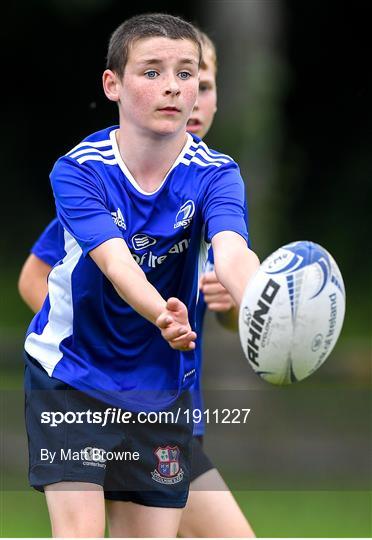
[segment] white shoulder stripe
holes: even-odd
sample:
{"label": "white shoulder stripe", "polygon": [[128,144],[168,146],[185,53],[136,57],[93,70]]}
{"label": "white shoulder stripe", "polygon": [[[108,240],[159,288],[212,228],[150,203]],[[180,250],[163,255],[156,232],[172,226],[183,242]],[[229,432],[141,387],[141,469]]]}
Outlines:
{"label": "white shoulder stripe", "polygon": [[76,160],[81,164],[87,161],[100,161],[106,164],[111,165],[116,165],[117,163],[116,159],[105,159],[101,156],[97,154],[91,154],[80,157]]}
{"label": "white shoulder stripe", "polygon": [[211,164],[214,160],[216,163],[230,163],[230,161],[229,160],[222,157],[216,158],[217,157],[212,157],[208,154],[201,148],[196,148],[191,151],[187,152],[186,156],[187,155],[191,156],[191,158],[187,158],[185,159],[190,159],[194,157],[196,155],[198,155],[207,161],[211,162]]}
{"label": "white shoulder stripe", "polygon": [[194,162],[203,167],[208,167],[213,165],[214,166],[219,167],[223,164],[221,163],[216,161],[210,162],[207,163],[202,161],[195,156],[190,159],[182,158],[180,162],[188,166],[192,163]]}
{"label": "white shoulder stripe", "polygon": [[234,161],[233,158],[226,154],[221,153],[213,151],[210,149],[208,147],[203,141],[199,141],[199,146],[203,148],[211,157],[218,158],[222,157],[232,161]]}
{"label": "white shoulder stripe", "polygon": [[188,152],[189,157],[184,157],[182,161],[184,164],[188,164],[185,162],[191,162],[197,163],[202,166],[212,165],[219,166],[230,162],[229,160],[221,157],[217,158],[213,158],[209,155],[201,148],[197,148],[192,150]]}
{"label": "white shoulder stripe", "polygon": [[220,157],[213,158],[209,155],[201,148],[199,148],[195,155],[199,155],[205,159],[207,161],[212,162],[227,163],[231,162],[229,161],[231,160]]}
{"label": "white shoulder stripe", "polygon": [[84,147],[88,147],[99,148],[107,146],[112,146],[110,139],[106,139],[108,140],[96,141],[98,142],[87,141],[80,143],[68,152],[67,151],[66,155],[69,155],[74,152],[79,148]]}
{"label": "white shoulder stripe", "polygon": [[82,155],[91,153],[98,154],[102,156],[109,156],[114,154],[114,152],[112,148],[108,150],[101,151],[97,149],[91,148],[86,148],[73,152],[75,153],[69,155],[70,158],[74,158],[79,156]]}

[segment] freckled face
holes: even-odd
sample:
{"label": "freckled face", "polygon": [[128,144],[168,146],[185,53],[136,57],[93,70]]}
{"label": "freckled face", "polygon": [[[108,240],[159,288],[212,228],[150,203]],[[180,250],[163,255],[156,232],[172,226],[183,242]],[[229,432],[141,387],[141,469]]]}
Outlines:
{"label": "freckled face", "polygon": [[150,131],[164,135],[184,131],[197,97],[198,91],[198,70],[199,58],[197,45],[192,41],[185,39],[176,40],[160,37],[140,39],[134,42],[130,50],[123,78],[118,87],[118,97],[121,121],[124,128],[126,124],[141,130]]}
{"label": "freckled face", "polygon": [[203,47],[203,64],[200,70],[200,74],[198,98],[187,125],[187,131],[194,133],[200,137],[203,138],[209,130],[213,122],[214,116],[217,110],[216,68],[212,51],[209,47]]}

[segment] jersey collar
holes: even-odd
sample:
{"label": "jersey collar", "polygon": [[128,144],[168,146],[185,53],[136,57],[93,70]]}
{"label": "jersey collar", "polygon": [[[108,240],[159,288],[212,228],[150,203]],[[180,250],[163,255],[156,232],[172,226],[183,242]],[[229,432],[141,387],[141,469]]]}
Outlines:
{"label": "jersey collar", "polygon": [[185,144],[181,151],[159,186],[155,191],[149,192],[143,190],[132,175],[128,169],[126,165],[121,156],[116,138],[116,133],[119,129],[113,129],[110,133],[110,138],[115,157],[118,164],[125,176],[137,191],[143,195],[150,196],[158,192],[162,187],[166,181],[173,169],[178,165],[193,143],[194,142],[192,136],[188,133],[186,133],[187,139]]}

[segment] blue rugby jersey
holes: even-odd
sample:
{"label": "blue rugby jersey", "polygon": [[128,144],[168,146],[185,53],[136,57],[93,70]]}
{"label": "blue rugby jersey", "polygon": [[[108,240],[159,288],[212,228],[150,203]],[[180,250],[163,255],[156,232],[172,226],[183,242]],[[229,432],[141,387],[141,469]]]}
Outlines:
{"label": "blue rugby jersey", "polygon": [[31,252],[41,260],[53,267],[57,262],[65,257],[66,253],[64,247],[64,231],[57,218],[54,218],[48,225],[31,248]]}
{"label": "blue rugby jersey", "polygon": [[[42,233],[32,247],[31,252],[43,261],[53,267],[60,260],[66,255],[64,248],[64,238],[63,229],[56,217],[49,224]],[[204,405],[201,386],[201,382],[203,358],[202,342],[203,328],[203,323],[206,307],[203,293],[200,291],[196,309],[196,319],[195,326],[198,337],[197,339],[195,353],[195,361],[196,367],[195,380],[191,388],[192,392],[193,408],[203,412]],[[200,422],[194,423],[194,435],[199,436],[204,434],[205,430],[205,425],[204,418],[202,415]],[[211,247],[208,252],[208,259],[203,272],[213,271],[214,267],[213,260],[213,251]]]}
{"label": "blue rugby jersey", "polygon": [[[60,260],[66,255],[64,248],[64,238],[63,229],[56,217],[49,224],[39,237],[30,251],[43,261],[53,267]],[[195,361],[196,367],[195,380],[191,388],[192,392],[193,408],[202,411],[204,410],[204,405],[201,386],[201,381],[203,357],[202,343],[203,327],[203,323],[206,307],[203,293],[200,291],[196,309],[196,319],[195,326],[198,337],[197,339],[195,353]],[[205,430],[204,416],[201,416],[201,421],[194,424],[194,435],[199,436],[204,434]],[[208,252],[208,259],[203,272],[213,271],[214,267],[213,260],[213,251],[211,247]]]}
{"label": "blue rugby jersey", "polygon": [[195,328],[195,311],[199,273],[207,253],[207,246],[214,234],[224,230],[233,230],[247,239],[247,231],[244,219],[244,186],[237,166],[231,158],[210,149],[196,137],[187,136],[187,142],[159,188],[153,193],[143,192],[121,159],[115,136],[117,127],[111,127],[90,136],[57,161],[51,174],[58,218],[64,229],[64,248],[67,256],[49,274],[49,296],[42,309],[34,318],[28,330],[25,345],[26,351],[39,362],[49,374],[90,395],[113,405],[135,411],[158,410],[169,406],[195,380],[195,353],[174,351],[162,337],[158,329],[142,317],[120,298],[113,287],[88,255],[91,250],[110,238],[124,238],[134,258],[163,297],[177,296],[188,306],[191,325]]}

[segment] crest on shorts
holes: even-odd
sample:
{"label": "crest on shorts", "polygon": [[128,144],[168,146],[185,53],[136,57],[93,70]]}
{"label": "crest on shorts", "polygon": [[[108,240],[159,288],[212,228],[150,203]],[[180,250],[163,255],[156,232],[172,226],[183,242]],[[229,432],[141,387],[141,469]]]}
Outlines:
{"label": "crest on shorts", "polygon": [[154,452],[154,453],[158,460],[157,466],[155,470],[151,472],[152,478],[153,480],[163,484],[174,484],[182,481],[184,474],[179,462],[180,460],[180,451],[178,446],[170,446],[168,445],[164,447],[158,447]]}

